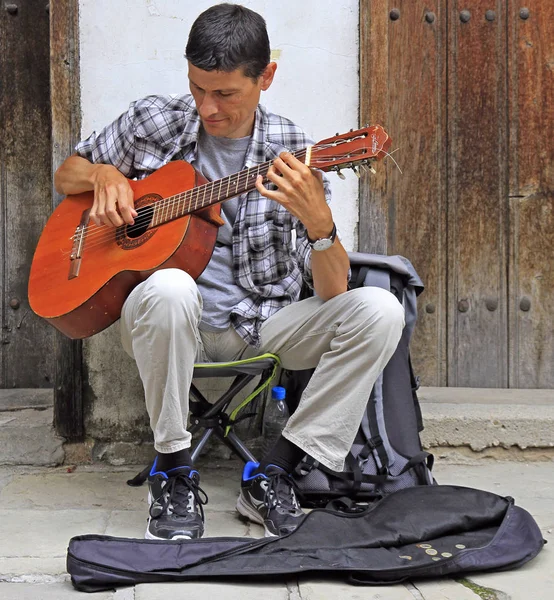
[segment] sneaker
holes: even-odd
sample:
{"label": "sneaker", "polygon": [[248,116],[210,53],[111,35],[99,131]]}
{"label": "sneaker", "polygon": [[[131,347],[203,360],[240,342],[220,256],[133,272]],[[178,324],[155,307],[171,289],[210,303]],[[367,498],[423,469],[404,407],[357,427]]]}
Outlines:
{"label": "sneaker", "polygon": [[205,493],[199,486],[200,477],[198,472],[190,467],[179,467],[164,472],[156,470],[156,459],[148,477],[149,491],[149,518],[145,535],[145,539],[166,540],[193,539],[200,538],[204,532],[204,516],[203,505],[207,503],[208,499]]}
{"label": "sneaker", "polygon": [[285,535],[294,531],[303,519],[305,514],[300,507],[295,492],[295,486],[291,476],[281,468],[275,465],[269,465],[263,474],[257,471],[259,463],[249,462],[244,467],[241,485],[241,489],[236,508],[239,513],[250,520],[264,526],[266,537]]}

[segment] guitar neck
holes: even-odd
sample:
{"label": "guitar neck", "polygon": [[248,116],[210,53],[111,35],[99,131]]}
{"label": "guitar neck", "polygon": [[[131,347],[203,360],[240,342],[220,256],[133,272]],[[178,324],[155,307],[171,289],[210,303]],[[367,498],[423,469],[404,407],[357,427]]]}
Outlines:
{"label": "guitar neck", "polygon": [[[268,181],[267,174],[273,161],[268,161],[215,181],[206,183],[194,188],[158,201],[153,206],[153,216],[149,228],[156,227],[168,222],[195,212],[199,210],[245,193],[254,189],[258,176],[262,176],[264,183]],[[304,161],[306,156],[307,148],[291,153],[298,159]]]}

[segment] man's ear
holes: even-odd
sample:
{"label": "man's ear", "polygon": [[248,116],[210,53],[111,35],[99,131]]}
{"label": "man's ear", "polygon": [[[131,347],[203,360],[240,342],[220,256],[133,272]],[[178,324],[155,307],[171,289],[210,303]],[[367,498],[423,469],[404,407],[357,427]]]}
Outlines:
{"label": "man's ear", "polygon": [[261,76],[261,91],[265,91],[269,88],[273,81],[277,67],[277,64],[274,62],[270,62],[266,67],[264,71]]}

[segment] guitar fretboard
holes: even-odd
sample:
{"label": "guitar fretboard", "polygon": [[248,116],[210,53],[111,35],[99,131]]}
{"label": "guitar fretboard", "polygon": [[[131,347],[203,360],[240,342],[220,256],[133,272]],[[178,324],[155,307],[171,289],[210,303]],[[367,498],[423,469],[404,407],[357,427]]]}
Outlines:
{"label": "guitar fretboard", "polygon": [[[254,189],[257,178],[261,174],[265,183],[267,179],[267,173],[273,161],[268,161],[215,181],[207,183],[175,195],[160,200],[154,204],[154,210],[150,228],[153,228],[201,209],[239,195]],[[296,158],[303,161],[306,156],[306,148],[292,153]]]}

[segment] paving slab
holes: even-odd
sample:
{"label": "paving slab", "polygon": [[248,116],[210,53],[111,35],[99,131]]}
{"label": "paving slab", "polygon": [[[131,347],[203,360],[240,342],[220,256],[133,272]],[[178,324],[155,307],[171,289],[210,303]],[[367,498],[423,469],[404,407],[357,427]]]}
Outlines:
{"label": "paving slab", "polygon": [[[19,583],[0,583],[0,597],[3,600],[74,600],[78,594],[69,581],[63,583],[41,584]],[[114,600],[114,592],[101,592],[93,594],[94,600]]]}
{"label": "paving slab", "polygon": [[15,465],[57,465],[63,462],[64,458],[63,445],[64,440],[56,434],[52,425],[53,417],[53,408],[42,410],[28,409],[4,412],[0,412],[0,425],[2,432],[0,439],[0,464]]}
{"label": "paving slab", "polygon": [[[540,554],[534,559],[519,569],[499,573],[469,574],[465,576],[468,580],[486,588],[500,591],[510,600],[554,600],[554,535],[546,533],[543,528],[543,535],[548,543]],[[501,594],[499,600],[504,600]]]}
{"label": "paving slab", "polygon": [[103,533],[108,525],[109,511],[92,510],[21,510],[15,508],[11,510],[0,509],[0,522],[2,526],[0,549],[0,560],[9,559],[9,571],[2,571],[0,577],[11,575],[28,573],[27,561],[31,562],[35,573],[40,568],[43,573],[51,574],[50,569],[54,568],[54,574],[59,573],[59,559],[65,561],[68,542],[71,537],[86,533]]}
{"label": "paving slab", "polygon": [[414,589],[418,591],[422,599],[427,600],[480,600],[480,596],[473,591],[461,584],[455,581],[444,579],[445,580],[433,581],[416,582],[412,584]]}
{"label": "paving slab", "polygon": [[203,582],[199,583],[189,582],[185,583],[172,583],[151,585],[145,584],[136,586],[134,600],[165,600],[182,598],[188,600],[211,600],[217,598],[224,600],[290,600],[288,588],[285,583],[273,584],[256,583],[256,584],[225,582],[226,583]]}
{"label": "paving slab", "polygon": [[298,586],[301,600],[340,600],[344,599],[353,600],[414,600],[412,593],[403,585],[368,587],[359,587],[336,581],[311,579],[310,581],[301,581]]}
{"label": "paving slab", "polygon": [[527,510],[536,518],[543,529],[547,530],[554,527],[554,465],[547,463],[492,463],[472,466],[444,464],[439,461],[434,468],[434,474],[439,484],[461,485],[490,491],[500,495],[513,497],[518,505]]}
{"label": "paving slab", "polygon": [[142,510],[122,510],[112,511],[109,515],[107,525],[104,533],[109,536],[131,538],[143,538],[145,533],[148,514],[147,515],[147,508]]}
{"label": "paving slab", "polygon": [[64,551],[63,555],[48,557],[40,557],[28,556],[24,554],[12,557],[0,556],[0,581],[12,582],[14,581],[21,582],[28,581],[33,582],[36,578],[40,581],[67,577],[66,566],[66,556]]}
{"label": "paving slab", "polygon": [[27,409],[44,409],[53,407],[54,396],[53,389],[27,388],[16,388],[14,389],[0,389],[0,412]]}
{"label": "paving slab", "polygon": [[126,485],[126,480],[135,475],[133,472],[102,472],[79,469],[75,472],[69,472],[65,469],[52,472],[27,473],[16,476],[0,490],[0,507],[18,507],[26,509],[75,508],[103,508],[110,511],[115,508],[126,509],[140,509],[147,510],[147,487],[137,488]]}

